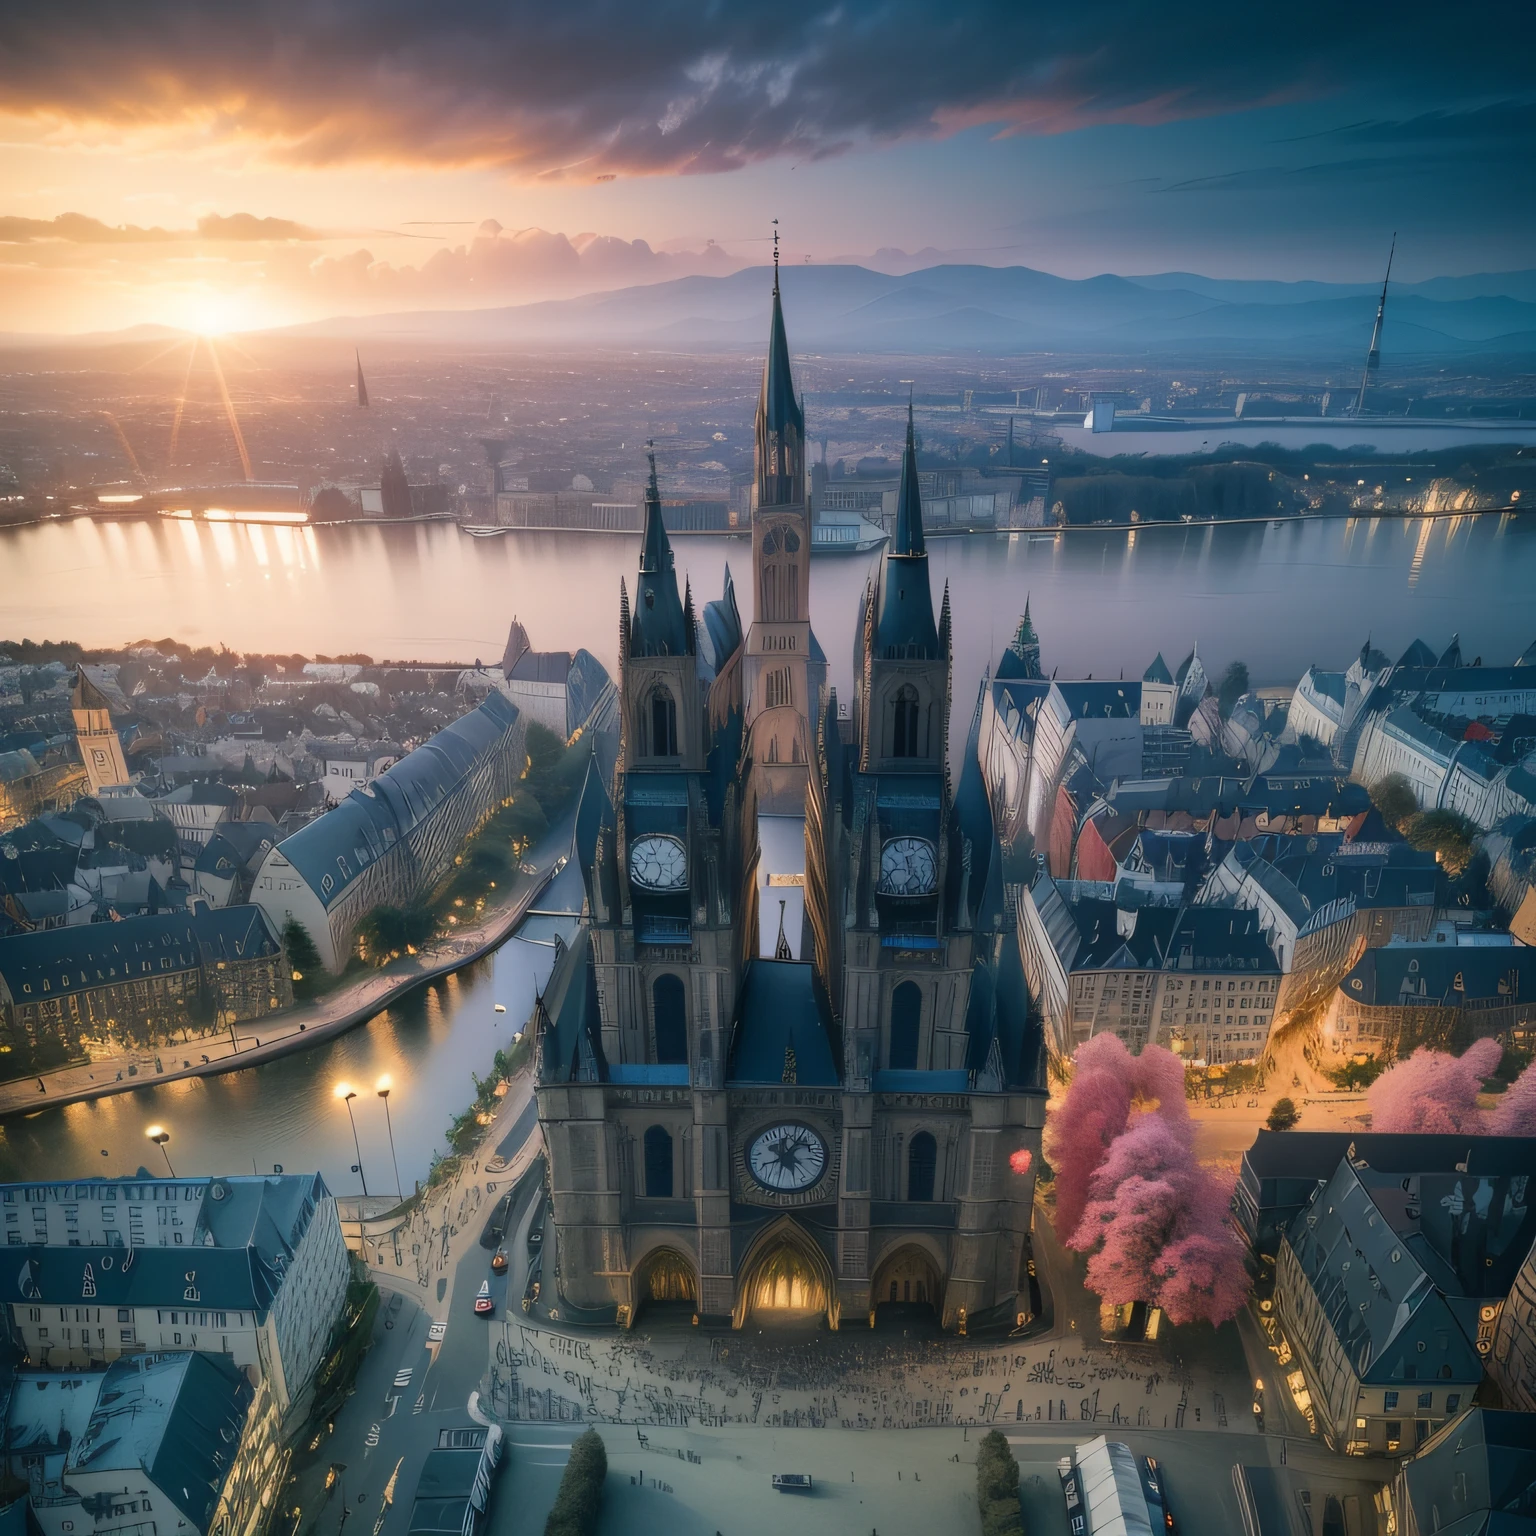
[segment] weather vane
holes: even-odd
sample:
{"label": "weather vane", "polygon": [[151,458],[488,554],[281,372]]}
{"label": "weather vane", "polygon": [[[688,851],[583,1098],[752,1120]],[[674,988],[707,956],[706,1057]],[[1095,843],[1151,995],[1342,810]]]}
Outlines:
{"label": "weather vane", "polygon": [[774,218],[772,222],[774,226],[773,235],[773,259],[775,275],[774,284],[775,291],[777,294],[779,283],[779,260],[780,262],[778,219]]}

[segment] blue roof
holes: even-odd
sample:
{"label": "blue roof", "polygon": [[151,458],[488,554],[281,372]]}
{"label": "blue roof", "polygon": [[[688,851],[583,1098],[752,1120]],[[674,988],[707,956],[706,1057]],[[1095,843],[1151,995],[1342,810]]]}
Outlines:
{"label": "blue roof", "polygon": [[645,497],[645,520],[629,640],[630,650],[637,655],[687,655],[694,650],[694,638],[687,623],[677,587],[673,553],[662,518],[653,456],[649,482]]}
{"label": "blue roof", "polygon": [[0,936],[0,979],[18,1005],[143,977],[160,976],[198,969],[206,959],[248,959],[277,954],[279,948],[258,908],[245,904],[218,909],[136,916],[113,922],[95,923]]}
{"label": "blue roof", "polygon": [[486,757],[505,748],[520,711],[499,692],[491,692],[483,702],[395,764],[370,784],[355,789],[341,804],[295,831],[279,845],[283,856],[301,874],[327,908],[336,903],[364,869],[383,856],[460,787],[463,781]]}
{"label": "blue roof", "polygon": [[1143,676],[1143,681],[1149,683],[1171,685],[1174,680],[1160,651],[1147,669]]}
{"label": "blue roof", "polygon": [[934,617],[923,530],[910,405],[895,534],[882,555],[876,606],[875,651],[878,657],[938,659],[941,649]]}
{"label": "blue roof", "polygon": [[717,674],[741,644],[743,631],[732,577],[727,563],[721,597],[704,605],[702,620],[708,644],[710,665]]}
{"label": "blue roof", "polygon": [[875,1072],[873,1079],[873,1091],[884,1093],[967,1093],[970,1087],[970,1074],[966,1069],[916,1070],[894,1069],[882,1069]]}
{"label": "blue roof", "polygon": [[799,1085],[836,1086],[839,1081],[830,1038],[830,1013],[818,988],[813,967],[809,962],[757,959],[750,961],[743,976],[728,1079],[732,1083],[784,1083],[788,1052],[793,1050],[794,1080]]}

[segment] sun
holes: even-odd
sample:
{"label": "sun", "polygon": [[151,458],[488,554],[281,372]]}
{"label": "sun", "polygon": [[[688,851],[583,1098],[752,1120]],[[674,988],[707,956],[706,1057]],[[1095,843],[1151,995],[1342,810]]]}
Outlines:
{"label": "sun", "polygon": [[211,338],[250,329],[257,323],[251,302],[247,296],[239,293],[210,289],[199,289],[185,293],[177,303],[175,324],[181,329]]}

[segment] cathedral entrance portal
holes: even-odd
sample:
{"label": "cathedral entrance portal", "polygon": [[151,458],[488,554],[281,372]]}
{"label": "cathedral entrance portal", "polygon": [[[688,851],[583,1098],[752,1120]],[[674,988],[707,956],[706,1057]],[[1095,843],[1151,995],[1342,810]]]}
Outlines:
{"label": "cathedral entrance portal", "polygon": [[669,1303],[682,1304],[690,1308],[697,1306],[698,1289],[691,1261],[675,1249],[661,1248],[656,1250],[644,1261],[636,1290],[639,1303],[643,1306],[655,1303]]}
{"label": "cathedral entrance portal", "polygon": [[939,1314],[942,1294],[939,1273],[931,1257],[920,1247],[909,1245],[900,1247],[879,1265],[871,1291],[871,1310],[877,1312],[886,1306],[904,1315],[922,1309],[931,1309],[935,1315]]}
{"label": "cathedral entrance portal", "polygon": [[798,1225],[786,1218],[776,1223],[759,1238],[742,1269],[734,1324],[740,1328],[749,1316],[759,1324],[811,1322],[825,1315],[833,1328],[837,1325],[831,1269],[820,1249]]}

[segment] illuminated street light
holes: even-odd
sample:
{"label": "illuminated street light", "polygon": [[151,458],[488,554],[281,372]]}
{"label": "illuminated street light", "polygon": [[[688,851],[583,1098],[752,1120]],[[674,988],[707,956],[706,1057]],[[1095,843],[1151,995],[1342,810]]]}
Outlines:
{"label": "illuminated street light", "polygon": [[363,1168],[356,1124],[351,1105],[351,1101],[357,1097],[357,1091],[344,1082],[338,1084],[334,1091],[335,1097],[343,1101],[346,1107],[354,1139],[354,1145],[358,1160],[356,1166],[359,1173],[364,1197],[368,1197],[365,1174]]}
{"label": "illuminated street light", "polygon": [[386,1073],[378,1079],[376,1086],[376,1094],[384,1103],[389,1140],[397,1187],[397,1199],[403,1196],[392,1132],[392,1122],[390,1114],[389,1101],[392,1085],[392,1078]]}
{"label": "illuminated street light", "polygon": [[160,1148],[164,1157],[168,1171],[173,1179],[177,1177],[166,1149],[171,1136],[161,1125],[155,1124],[145,1130],[146,1137]]}

